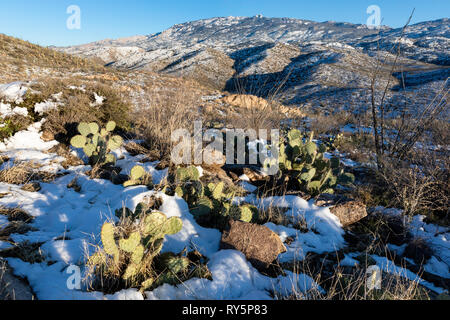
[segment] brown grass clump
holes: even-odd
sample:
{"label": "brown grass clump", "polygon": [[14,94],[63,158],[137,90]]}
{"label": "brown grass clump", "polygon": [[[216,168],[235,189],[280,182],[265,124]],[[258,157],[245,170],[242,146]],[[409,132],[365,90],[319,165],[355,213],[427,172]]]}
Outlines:
{"label": "brown grass clump", "polygon": [[12,247],[1,251],[0,256],[6,258],[17,258],[23,261],[31,264],[44,262],[46,258],[45,255],[41,249],[42,243],[32,243],[27,241],[20,243],[16,244]]}
{"label": "brown grass clump", "polygon": [[28,166],[28,163],[20,163],[8,168],[6,168],[0,171],[0,182],[4,182],[4,183],[20,185],[25,184],[32,180],[35,176],[34,171],[32,167]]}
{"label": "brown grass clump", "polygon": [[133,112],[132,117],[135,123],[135,131],[137,135],[145,140],[145,147],[155,153],[159,153],[159,159],[167,159],[170,155],[172,148],[171,136],[173,132],[179,129],[185,129],[193,134],[193,129],[194,121],[202,119],[198,109],[200,103],[200,99],[199,95],[182,86],[172,91],[164,92],[153,92],[149,86],[144,96],[145,101],[140,104],[140,108]]}
{"label": "brown grass clump", "polygon": [[26,162],[19,162],[0,171],[0,182],[9,183],[7,184],[23,185],[27,184],[31,181],[35,180],[37,181],[50,182],[57,178],[60,175],[48,172],[42,171],[38,171],[40,165],[32,161]]}
{"label": "brown grass clump", "polygon": [[29,214],[25,211],[20,208],[14,208],[0,207],[0,215],[2,215],[7,216],[9,221],[14,222],[14,221],[18,221],[26,223],[29,223],[35,218]]}

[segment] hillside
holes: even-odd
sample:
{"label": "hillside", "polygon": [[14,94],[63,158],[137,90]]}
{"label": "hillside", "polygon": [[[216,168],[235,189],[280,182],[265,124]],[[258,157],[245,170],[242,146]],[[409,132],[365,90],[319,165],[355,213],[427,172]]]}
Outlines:
{"label": "hillside", "polygon": [[[447,34],[446,20],[415,25],[407,34],[410,39],[417,35],[414,52],[398,58],[391,52],[374,52],[371,48],[375,33],[362,26],[343,23],[257,17],[249,18],[215,18],[178,25],[155,35],[103,41],[71,48],[45,48],[1,34],[0,40],[0,299],[89,300],[447,300],[450,287],[449,148]],[[278,129],[280,137],[250,134]],[[370,87],[374,71],[380,75],[371,97]],[[247,128],[247,137],[227,136]],[[421,43],[429,36],[436,40],[436,46]],[[382,33],[397,35],[399,30],[383,29]],[[181,146],[184,164],[176,163]],[[211,151],[211,142],[226,142]]]}
{"label": "hillside", "polygon": [[[58,49],[79,56],[100,58],[109,66],[125,70],[145,69],[160,73],[193,78],[212,88],[237,93],[248,93],[267,98],[274,94],[285,104],[318,108],[323,105],[345,104],[353,106],[361,101],[368,104],[370,83],[378,65],[384,70],[377,80],[377,85],[381,88],[389,84],[389,101],[394,104],[402,100],[396,92],[403,86],[404,78],[407,86],[413,86],[415,94],[409,92],[413,110],[432,100],[439,91],[450,72],[448,58],[450,36],[447,19],[425,22],[408,27],[402,37],[402,29],[383,28],[380,32],[368,29],[364,26],[347,23],[326,22],[322,23],[295,19],[256,17],[229,17],[195,21],[177,25],[157,34],[113,40],[106,40],[79,46]],[[395,57],[399,48],[402,52],[399,58]],[[393,62],[397,65],[392,69]]]}

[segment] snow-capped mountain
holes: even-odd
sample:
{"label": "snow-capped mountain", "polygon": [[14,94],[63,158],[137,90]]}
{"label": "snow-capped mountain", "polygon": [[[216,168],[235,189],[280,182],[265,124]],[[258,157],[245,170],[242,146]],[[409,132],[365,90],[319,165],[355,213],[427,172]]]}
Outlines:
{"label": "snow-capped mountain", "polygon": [[[317,22],[287,18],[254,17],[225,17],[202,20],[176,25],[160,33],[115,40],[105,40],[84,45],[58,49],[71,54],[101,58],[107,65],[123,69],[147,69],[158,72],[194,78],[203,83],[222,90],[237,91],[236,80],[240,89],[258,95],[269,95],[273,89],[282,85],[283,100],[290,104],[323,103],[323,99],[341,103],[352,97],[365,95],[361,90],[368,87],[375,67],[379,64],[380,59],[385,62],[385,73],[379,84],[389,83],[392,89],[401,87],[400,77],[396,72],[403,71],[406,85],[422,85],[420,75],[424,74],[426,87],[421,87],[417,91],[433,89],[449,76],[450,56],[450,34],[449,19],[444,19],[419,23],[405,28],[393,29],[385,26],[378,30],[370,29],[363,25],[333,22]],[[394,71],[388,66],[395,61],[399,65]],[[398,60],[394,59],[399,47],[402,53]]]}

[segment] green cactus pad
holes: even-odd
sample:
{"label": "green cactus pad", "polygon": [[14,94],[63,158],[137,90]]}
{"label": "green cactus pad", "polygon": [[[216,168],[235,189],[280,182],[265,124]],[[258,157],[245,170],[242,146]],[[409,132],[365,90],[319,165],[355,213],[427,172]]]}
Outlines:
{"label": "green cactus pad", "polygon": [[100,136],[99,134],[94,134],[92,137],[91,142],[96,148],[99,144],[99,141],[101,137]]}
{"label": "green cactus pad", "polygon": [[300,175],[300,179],[304,182],[309,182],[313,179],[316,174],[316,170],[315,168],[311,168],[311,169],[304,173]]}
{"label": "green cactus pad", "polygon": [[340,175],[339,175],[338,179],[338,183],[345,185],[354,183],[355,181],[355,176],[353,174],[349,173],[344,173]]}
{"label": "green cactus pad", "polygon": [[143,292],[151,288],[154,282],[154,279],[153,278],[149,278],[147,279],[141,283],[141,286],[140,291]]}
{"label": "green cactus pad", "polygon": [[83,149],[84,152],[86,156],[91,157],[92,157],[94,153],[96,150],[95,146],[91,144],[86,144]]}
{"label": "green cactus pad", "polygon": [[135,209],[134,215],[137,217],[138,217],[144,214],[150,213],[151,211],[150,206],[145,203],[141,202],[140,204],[139,202]]}
{"label": "green cactus pad", "polygon": [[140,185],[140,181],[136,180],[129,180],[123,183],[123,187],[126,187],[124,188],[132,186]]}
{"label": "green cactus pad", "polygon": [[151,213],[145,217],[144,222],[144,226],[143,233],[145,236],[149,236],[156,237],[164,236],[162,229],[162,227],[165,223],[167,220],[167,218],[165,214],[160,212],[153,212]]}
{"label": "green cactus pad", "polygon": [[105,158],[105,163],[109,163],[115,165],[116,163],[116,157],[112,154],[107,154]]}
{"label": "green cactus pad", "polygon": [[319,153],[325,153],[327,150],[327,148],[325,144],[323,142],[321,145],[320,143],[319,149]]}
{"label": "green cactus pad", "polygon": [[212,197],[217,200],[218,200],[222,199],[223,195],[223,193],[225,185],[223,182],[219,182],[215,187],[212,193]]}
{"label": "green cactus pad", "polygon": [[108,142],[107,147],[110,150],[115,150],[119,148],[120,148],[123,143],[123,138],[117,135],[113,136],[112,136]]}
{"label": "green cactus pad", "polygon": [[176,176],[178,181],[180,182],[184,182],[190,180],[198,180],[200,175],[198,169],[194,166],[189,166],[191,167],[183,168],[178,168],[176,172]]}
{"label": "green cactus pad", "polygon": [[87,141],[86,137],[85,137],[81,135],[77,135],[72,138],[70,143],[71,143],[72,146],[76,148],[83,148],[86,144]]}
{"label": "green cactus pad", "polygon": [[319,191],[321,186],[321,182],[319,181],[311,181],[310,183],[309,181],[308,187],[307,187],[310,192],[315,192]]}
{"label": "green cactus pad", "polygon": [[123,275],[123,279],[126,280],[128,280],[134,277],[139,273],[140,267],[139,265],[133,264],[129,264],[125,271]]}
{"label": "green cactus pad", "polygon": [[106,223],[102,226],[101,237],[101,238],[104,249],[106,253],[115,257],[119,257],[119,249],[116,244],[114,236],[115,230],[114,225],[110,223]]}
{"label": "green cactus pad", "polygon": [[106,263],[106,258],[104,254],[100,251],[95,253],[91,256],[90,256],[87,262],[87,264],[91,266],[102,265]]}
{"label": "green cactus pad", "polygon": [[133,232],[128,239],[120,239],[119,241],[119,245],[120,249],[128,253],[133,253],[134,251],[140,243],[141,241],[141,237],[139,232]]}
{"label": "green cactus pad", "polygon": [[253,215],[254,213],[250,206],[246,205],[240,207],[240,211],[241,213],[240,218],[239,220],[250,223],[253,219]]}
{"label": "green cactus pad", "polygon": [[175,190],[175,192],[179,197],[183,198],[186,192],[182,186],[178,186]]}
{"label": "green cactus pad", "polygon": [[338,169],[340,166],[340,159],[335,157],[334,157],[330,159],[331,168],[336,169]]}
{"label": "green cactus pad", "polygon": [[177,233],[181,231],[183,226],[182,220],[178,217],[171,217],[166,221],[164,225],[163,232],[168,235],[172,235]]}
{"label": "green cactus pad", "polygon": [[208,198],[206,197],[200,198],[195,207],[191,209],[191,213],[195,216],[204,216],[209,214],[213,211],[214,205],[213,207],[213,202]]}
{"label": "green cactus pad", "polygon": [[334,194],[334,190],[330,188],[325,190],[324,189],[323,194]]}
{"label": "green cactus pad", "polygon": [[137,265],[140,264],[143,258],[145,249],[144,246],[140,245],[138,245],[135,249],[133,253],[132,254],[131,259],[132,263]]}
{"label": "green cactus pad", "polygon": [[94,122],[90,123],[89,122],[89,126],[90,134],[98,134],[99,130],[100,129],[98,124]]}
{"label": "green cactus pad", "polygon": [[136,165],[131,169],[130,176],[132,179],[133,180],[138,180],[142,178],[143,178],[146,173],[144,168],[142,166]]}
{"label": "green cactus pad", "polygon": [[91,132],[89,124],[85,122],[80,122],[77,128],[79,133],[84,136],[87,137]]}
{"label": "green cactus pad", "polygon": [[317,149],[317,145],[313,142],[308,142],[305,146],[306,153],[310,156],[312,156],[316,153]]}
{"label": "green cactus pad", "polygon": [[113,121],[109,121],[106,125],[106,131],[111,132],[113,132],[114,131],[116,127],[116,123]]}
{"label": "green cactus pad", "polygon": [[295,129],[293,129],[288,132],[288,138],[289,142],[292,146],[297,145],[298,147],[301,143],[302,138],[302,134],[299,130]]}
{"label": "green cactus pad", "polygon": [[189,265],[189,259],[182,257],[170,257],[164,261],[164,264],[167,269],[176,274],[178,274],[186,271]]}

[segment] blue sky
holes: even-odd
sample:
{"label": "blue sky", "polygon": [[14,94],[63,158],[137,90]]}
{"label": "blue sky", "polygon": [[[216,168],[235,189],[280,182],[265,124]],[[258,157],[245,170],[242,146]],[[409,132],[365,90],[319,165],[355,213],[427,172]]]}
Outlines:
{"label": "blue sky", "polygon": [[[0,32],[43,45],[71,45],[85,43],[108,38],[112,39],[137,35],[146,35],[165,30],[174,24],[206,18],[221,16],[252,16],[259,14],[269,17],[288,17],[318,21],[332,20],[342,22],[365,23],[368,17],[366,10],[369,5],[378,5],[381,9],[383,24],[399,28],[406,22],[412,10],[416,9],[412,23],[448,17],[450,12],[450,1],[446,0],[341,0],[222,0],[86,0],[0,0]],[[66,26],[66,21],[70,15],[66,12],[69,5],[78,5],[81,10],[81,30],[69,30]]]}

